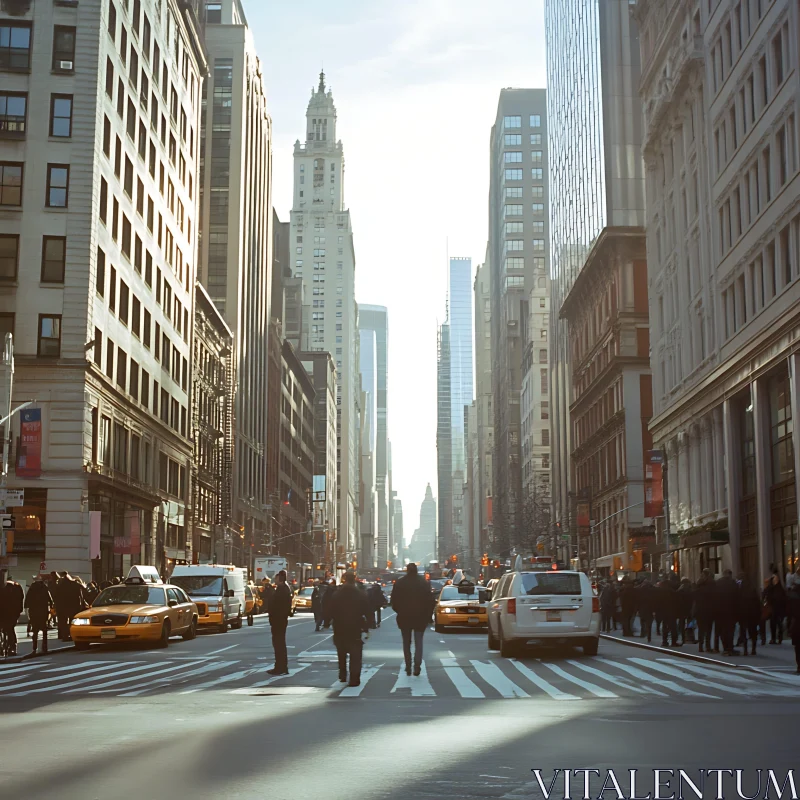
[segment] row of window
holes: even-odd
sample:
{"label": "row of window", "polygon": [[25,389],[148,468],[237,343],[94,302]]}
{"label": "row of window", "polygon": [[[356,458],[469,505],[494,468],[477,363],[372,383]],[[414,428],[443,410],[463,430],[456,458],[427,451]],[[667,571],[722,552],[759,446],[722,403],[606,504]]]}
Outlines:
{"label": "row of window", "polygon": [[[522,134],[505,134],[504,139],[504,146],[522,146]],[[530,146],[538,146],[542,145],[542,134],[538,133],[532,133],[530,136]]]}
{"label": "row of window", "polygon": [[[66,237],[44,235],[42,239],[40,279],[42,283],[63,283],[65,274],[66,248]],[[18,276],[20,249],[20,237],[16,234],[0,234],[0,282],[16,282]]]}
{"label": "row of window", "polygon": [[[28,92],[9,92],[0,90],[0,136],[7,137],[22,138],[27,132]],[[72,133],[73,95],[52,93],[50,97],[50,109],[48,135],[54,138],[70,138]]]}
{"label": "row of window", "polygon": [[[504,154],[504,163],[523,163],[523,153],[520,151],[506,151]],[[539,150],[535,150],[530,152],[531,162],[535,164],[543,162],[543,151]]]}
{"label": "row of window", "polygon": [[[516,234],[520,234],[524,232],[524,223],[521,221],[511,221],[505,223],[505,235]],[[544,234],[544,221],[540,221],[534,220],[532,223],[532,232],[535,234]]]}
{"label": "row of window", "polygon": [[800,214],[781,229],[775,238],[747,264],[742,269],[739,274],[721,294],[724,319],[724,336],[727,341],[752,319],[780,293],[786,289],[800,275]]}
{"label": "row of window", "polygon": [[739,180],[718,207],[720,253],[723,257],[753,224],[781,188],[786,185],[799,168],[796,146],[796,128],[794,114],[789,114],[777,130],[770,143],[763,148],[742,171]]}
{"label": "row of window", "polygon": [[[39,314],[37,328],[37,356],[45,358],[59,358],[61,354],[61,315],[47,314]],[[15,336],[15,327],[16,315],[12,312],[0,312],[0,336],[4,337],[7,332]]]}
{"label": "row of window", "polygon": [[714,131],[715,158],[717,176],[721,173],[730,161],[759,117],[783,84],[790,69],[789,56],[790,51],[788,22],[785,22],[771,41],[771,59],[765,53],[760,56],[741,88],[733,97],[727,111],[723,114]]}
{"label": "row of window", "polygon": [[[24,162],[1,161],[0,166],[0,206],[18,207],[22,206],[24,184]],[[66,164],[48,164],[45,191],[45,205],[49,208],[67,208],[69,196],[69,182],[70,166]]]}
{"label": "row of window", "polygon": [[[513,115],[509,116],[505,116],[503,122],[503,128],[507,129],[522,128],[522,117],[518,115],[516,116]],[[534,128],[541,128],[541,115],[529,115],[529,127]]]}
{"label": "row of window", "polygon": [[[17,71],[26,72],[30,70],[31,62],[32,23],[23,21],[15,22],[4,19],[0,25],[0,70]],[[55,25],[53,29],[51,68],[54,72],[65,73],[74,72],[76,46],[76,27]]]}
{"label": "row of window", "polygon": [[[504,181],[519,181],[523,180],[523,170],[518,168],[510,168],[504,170]],[[531,176],[532,180],[543,181],[543,168],[531,168]]]}
{"label": "row of window", "polygon": [[[512,187],[505,187],[505,199],[518,199],[523,198],[523,187],[517,186]],[[535,199],[540,199],[544,197],[544,186],[531,186],[532,196]],[[537,204],[534,204],[534,212],[537,212]]]}
{"label": "row of window", "polygon": [[[524,249],[524,240],[506,240],[504,244],[504,252],[513,251],[520,251]],[[532,248],[536,251],[543,251],[545,248],[545,239],[532,239]],[[518,224],[516,223],[506,223],[509,224]]]}

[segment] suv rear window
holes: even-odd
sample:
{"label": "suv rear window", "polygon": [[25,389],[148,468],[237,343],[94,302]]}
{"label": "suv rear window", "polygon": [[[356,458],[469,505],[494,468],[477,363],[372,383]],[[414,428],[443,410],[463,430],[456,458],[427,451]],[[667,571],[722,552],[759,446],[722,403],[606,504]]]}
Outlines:
{"label": "suv rear window", "polygon": [[574,573],[546,572],[548,573],[521,573],[523,591],[528,595],[565,595],[582,594],[580,576]]}

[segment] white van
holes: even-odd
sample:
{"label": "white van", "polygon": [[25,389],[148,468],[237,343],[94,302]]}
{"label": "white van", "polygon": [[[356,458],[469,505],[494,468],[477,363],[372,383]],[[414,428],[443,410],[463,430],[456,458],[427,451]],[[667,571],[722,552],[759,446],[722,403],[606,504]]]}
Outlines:
{"label": "white van", "polygon": [[214,628],[226,633],[229,625],[236,629],[242,628],[246,605],[243,569],[230,565],[205,565],[175,565],[170,582],[184,590],[196,604],[198,609],[198,623],[200,627]]}
{"label": "white van", "polygon": [[549,569],[522,571],[522,562],[518,556],[513,571],[504,574],[493,588],[488,605],[488,646],[490,650],[499,650],[504,657],[513,657],[524,644],[549,643],[581,646],[586,655],[593,656],[598,652],[600,628],[599,600],[586,574],[581,572]]}

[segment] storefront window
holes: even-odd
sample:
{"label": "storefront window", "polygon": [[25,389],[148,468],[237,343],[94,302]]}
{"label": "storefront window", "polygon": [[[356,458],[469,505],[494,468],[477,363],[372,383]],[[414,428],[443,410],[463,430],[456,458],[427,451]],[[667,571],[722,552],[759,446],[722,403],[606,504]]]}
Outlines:
{"label": "storefront window", "polygon": [[776,484],[793,478],[794,474],[792,438],[793,423],[791,413],[789,376],[784,375],[772,379],[769,386],[770,404],[770,416],[772,451],[772,464],[773,468],[772,483]]}

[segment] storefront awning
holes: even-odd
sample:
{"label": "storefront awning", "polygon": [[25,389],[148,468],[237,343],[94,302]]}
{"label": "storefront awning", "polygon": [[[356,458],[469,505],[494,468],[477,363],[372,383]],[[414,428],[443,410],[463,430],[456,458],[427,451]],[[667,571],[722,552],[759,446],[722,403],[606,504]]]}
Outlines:
{"label": "storefront awning", "polygon": [[720,545],[729,543],[729,530],[720,530],[718,531],[702,531],[682,537],[680,547],[682,549],[686,549],[704,546],[709,546]]}

